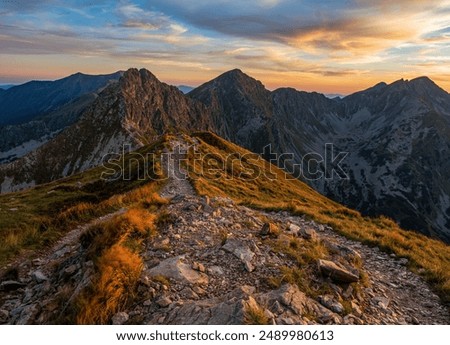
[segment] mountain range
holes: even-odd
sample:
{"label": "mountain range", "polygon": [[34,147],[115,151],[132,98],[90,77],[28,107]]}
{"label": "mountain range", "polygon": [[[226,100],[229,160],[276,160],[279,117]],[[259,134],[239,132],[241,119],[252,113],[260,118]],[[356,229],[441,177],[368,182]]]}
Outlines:
{"label": "mountain range", "polygon": [[[178,88],[163,83],[147,70],[132,69],[106,76],[90,77],[78,74],[53,82],[32,82],[0,92],[0,133],[0,164],[0,184],[2,193],[13,191],[48,182],[80,172],[99,165],[107,153],[121,153],[125,143],[130,151],[154,141],[166,132],[208,130],[256,153],[265,153],[270,144],[270,155],[292,154],[291,160],[276,162],[291,170],[303,163],[302,178],[320,193],[368,215],[387,215],[404,227],[450,242],[450,95],[425,76],[410,81],[400,80],[388,85],[384,83],[346,97],[330,99],[321,94],[303,92],[290,88],[282,88],[272,91],[267,90],[262,83],[237,70],[227,72],[184,95]],[[306,159],[347,153],[331,176],[325,163],[313,158],[309,160],[318,171],[311,177],[304,165]],[[324,172],[326,178],[314,179],[318,172]],[[326,152],[330,147],[325,144],[332,144],[332,152]]]}

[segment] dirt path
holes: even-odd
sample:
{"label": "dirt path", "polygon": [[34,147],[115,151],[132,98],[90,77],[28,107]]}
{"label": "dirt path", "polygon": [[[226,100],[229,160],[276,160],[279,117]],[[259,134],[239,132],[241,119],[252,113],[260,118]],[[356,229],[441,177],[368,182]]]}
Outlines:
{"label": "dirt path", "polygon": [[188,175],[185,169],[181,167],[181,161],[187,158],[188,144],[182,140],[175,140],[171,142],[171,151],[165,151],[162,158],[162,167],[169,180],[165,187],[161,190],[160,194],[162,197],[169,198],[179,195],[195,195],[194,190],[188,180]]}

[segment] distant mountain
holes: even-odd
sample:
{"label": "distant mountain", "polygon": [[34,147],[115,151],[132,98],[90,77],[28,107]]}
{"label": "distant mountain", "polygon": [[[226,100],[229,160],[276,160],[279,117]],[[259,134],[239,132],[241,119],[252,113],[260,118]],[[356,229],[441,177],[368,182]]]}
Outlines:
{"label": "distant mountain", "polygon": [[14,190],[47,182],[95,167],[103,161],[104,156],[110,153],[121,153],[125,146],[127,150],[136,148],[153,141],[162,134],[168,131],[178,129],[186,130],[207,129],[211,127],[207,120],[206,107],[186,97],[175,87],[162,83],[152,74],[146,70],[131,69],[124,73],[118,83],[114,83],[104,89],[97,98],[83,113],[78,121],[51,140],[22,158],[6,165],[0,166],[0,182],[2,192]]}
{"label": "distant mountain", "polygon": [[303,166],[303,178],[309,178],[308,183],[325,195],[367,214],[384,214],[398,221],[403,227],[416,230],[450,241],[450,160],[450,95],[425,76],[411,81],[400,80],[390,85],[381,83],[369,89],[341,99],[329,99],[320,94],[301,92],[288,88],[283,88],[270,92],[259,82],[236,70],[224,74],[192,91],[189,96],[202,102],[212,109],[217,133],[255,152],[261,152],[266,145],[271,145],[273,151],[279,154],[294,153],[294,158],[290,165],[303,163],[303,157],[312,152],[325,156],[325,143],[333,143],[335,154],[348,151],[348,157],[342,162],[349,179],[341,179],[335,175],[329,179],[322,178],[314,180]]}
{"label": "distant mountain", "polygon": [[34,118],[47,114],[85,94],[97,91],[99,89],[104,87],[111,81],[118,80],[123,72],[117,72],[113,74],[96,76],[78,73],[62,79],[54,81],[33,81],[11,88],[0,94],[0,125],[9,125],[18,124],[30,121]]}
{"label": "distant mountain", "polygon": [[178,88],[178,89],[185,94],[189,93],[190,92],[195,88],[193,87],[184,85],[180,85],[176,87]]}
{"label": "distant mountain", "polygon": [[[13,113],[15,118],[22,118],[31,112],[35,114],[31,119],[19,124],[0,125],[0,165],[17,159],[37,148],[52,138],[62,130],[77,121],[82,113],[97,97],[97,93],[111,83],[116,82],[123,72],[117,72],[109,75],[91,76],[78,74],[53,82],[33,82],[15,87],[9,90],[0,92],[0,104],[5,105],[0,111],[0,123]],[[44,94],[46,89],[50,94]],[[37,108],[31,108],[34,103]],[[32,99],[29,104],[28,99]]]}
{"label": "distant mountain", "polygon": [[346,95],[338,94],[324,94],[327,98],[331,98],[332,99],[337,98],[341,99],[339,98],[344,98],[345,96]]}
{"label": "distant mountain", "polygon": [[264,85],[260,82],[248,76],[238,69],[234,69],[221,75],[215,79],[200,86],[188,94],[188,96],[201,102],[209,108],[216,133],[249,149],[255,152],[261,152],[260,150],[266,142],[269,132],[267,127],[273,112],[273,104],[271,98],[271,92],[265,89]]}
{"label": "distant mountain", "polygon": [[1,84],[0,86],[0,90],[6,90],[11,88],[17,85],[15,84]]}
{"label": "distant mountain", "polygon": [[[410,81],[400,80],[389,85],[383,83],[341,99],[331,99],[319,93],[302,92],[289,88],[281,88],[271,92],[261,83],[239,70],[232,70],[196,88],[186,96],[176,87],[159,82],[155,76],[145,70],[129,69],[119,81],[106,87],[84,111],[79,119],[48,142],[18,160],[0,167],[0,183],[2,192],[20,189],[32,185],[46,182],[84,170],[99,164],[108,152],[120,152],[125,143],[133,149],[151,142],[164,133],[178,131],[210,130],[254,152],[261,153],[270,145],[273,154],[293,154],[292,158],[285,157],[279,163],[285,163],[287,168],[294,168],[296,175],[326,196],[370,215],[386,215],[396,220],[400,225],[450,242],[450,95],[425,76]],[[342,169],[326,170],[326,163],[316,158],[335,156],[340,152],[349,153],[341,164]],[[326,143],[333,145],[333,153],[325,150]]]}

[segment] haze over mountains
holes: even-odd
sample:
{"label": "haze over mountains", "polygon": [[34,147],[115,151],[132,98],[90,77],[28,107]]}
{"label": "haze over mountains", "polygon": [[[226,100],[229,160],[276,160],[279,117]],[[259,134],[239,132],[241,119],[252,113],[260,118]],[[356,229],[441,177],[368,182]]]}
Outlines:
{"label": "haze over mountains", "polygon": [[[340,152],[349,152],[342,165],[349,179],[340,178],[309,180],[309,184],[326,196],[368,214],[384,214],[398,221],[403,226],[450,242],[450,95],[425,76],[410,81],[400,80],[389,85],[383,83],[341,99],[330,99],[321,94],[302,92],[289,88],[281,88],[274,91],[267,90],[262,83],[237,70],[230,71],[202,85],[185,95],[175,87],[162,83],[148,71],[131,69],[124,73],[118,72],[112,75],[87,78],[81,75],[75,75],[56,82],[32,82],[0,93],[0,124],[9,124],[1,128],[0,159],[15,161],[0,166],[0,181],[2,193],[43,183],[81,171],[100,164],[105,154],[122,152],[123,144],[129,144],[131,149],[149,143],[168,130],[208,130],[260,154],[269,143],[276,154],[293,153],[291,164],[300,164],[304,156],[312,152],[324,155],[325,143],[333,143],[335,156]],[[39,141],[34,147],[24,148],[31,140]]]}

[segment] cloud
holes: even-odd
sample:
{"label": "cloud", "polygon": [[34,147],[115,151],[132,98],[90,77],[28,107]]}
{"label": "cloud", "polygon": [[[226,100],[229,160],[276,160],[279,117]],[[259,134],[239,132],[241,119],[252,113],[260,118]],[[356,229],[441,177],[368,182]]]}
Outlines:
{"label": "cloud", "polygon": [[[257,1],[255,6],[243,5],[239,2],[225,1],[214,2],[197,0],[198,1],[181,2],[173,0],[154,0],[152,6],[171,13],[178,18],[198,27],[214,31],[225,35],[263,41],[277,42],[298,47],[307,51],[320,53],[325,52],[332,54],[341,51],[356,55],[370,54],[393,46],[400,42],[416,39],[422,32],[424,14],[429,13],[437,9],[442,9],[443,1],[401,0],[393,2],[389,0],[357,0],[344,2],[328,1],[296,1],[292,0],[276,1]],[[270,8],[263,8],[270,3]],[[430,20],[436,20],[434,15]]]}

